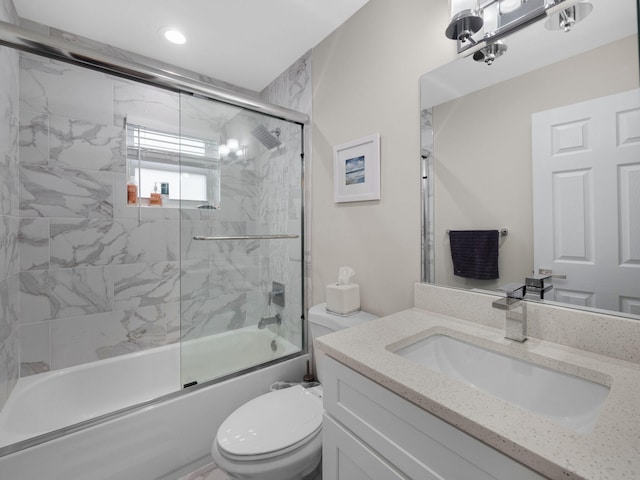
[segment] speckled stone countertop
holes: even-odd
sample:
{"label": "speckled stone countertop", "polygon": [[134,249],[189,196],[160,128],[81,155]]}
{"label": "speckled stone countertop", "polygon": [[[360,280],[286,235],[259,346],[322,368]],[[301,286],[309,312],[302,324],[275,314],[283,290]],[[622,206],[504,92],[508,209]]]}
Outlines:
{"label": "speckled stone countertop", "polygon": [[[417,308],[414,308],[316,339],[313,346],[333,358],[451,424],[551,479],[584,479],[603,480],[640,479],[640,365],[630,362],[530,337],[525,343],[520,343],[504,339],[504,330]],[[588,433],[578,433],[558,425],[547,419],[450,378],[393,352],[434,334],[444,334],[498,352],[594,381],[610,387],[610,392],[593,430]]]}

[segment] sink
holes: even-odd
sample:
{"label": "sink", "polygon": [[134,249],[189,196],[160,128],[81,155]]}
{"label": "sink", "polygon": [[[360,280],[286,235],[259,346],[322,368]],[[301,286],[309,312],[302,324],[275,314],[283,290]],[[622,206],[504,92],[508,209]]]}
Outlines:
{"label": "sink", "polygon": [[587,433],[592,431],[609,392],[609,387],[575,376],[541,366],[444,335],[438,334],[396,351],[394,353],[423,365],[442,374],[544,417],[555,423],[580,433]]}

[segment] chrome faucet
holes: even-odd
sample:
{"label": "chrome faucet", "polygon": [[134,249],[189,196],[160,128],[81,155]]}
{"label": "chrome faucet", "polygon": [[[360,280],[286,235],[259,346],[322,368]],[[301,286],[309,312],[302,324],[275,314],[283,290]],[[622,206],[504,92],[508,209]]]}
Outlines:
{"label": "chrome faucet", "polygon": [[552,276],[549,274],[538,274],[526,278],[525,285],[526,283],[526,291],[525,298],[531,300],[544,300],[546,292],[547,292],[554,288],[551,282]]}
{"label": "chrome faucet", "polygon": [[277,325],[281,325],[282,321],[280,314],[276,314],[275,316],[271,317],[265,317],[261,318],[258,324],[258,328],[260,329],[264,329],[267,325],[275,324]]}
{"label": "chrome faucet", "polygon": [[520,342],[524,342],[527,338],[527,307],[525,302],[527,286],[522,284],[513,283],[500,287],[499,289],[506,292],[506,297],[497,300],[492,303],[492,307],[498,309],[505,310],[505,338]]}

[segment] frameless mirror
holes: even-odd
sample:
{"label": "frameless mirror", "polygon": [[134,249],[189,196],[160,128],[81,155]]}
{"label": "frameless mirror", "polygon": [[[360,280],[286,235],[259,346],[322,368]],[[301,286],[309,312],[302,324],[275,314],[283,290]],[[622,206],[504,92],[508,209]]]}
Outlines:
{"label": "frameless mirror", "polygon": [[[553,286],[544,300],[576,306],[607,310],[640,319],[640,107],[637,4],[635,0],[590,0],[594,11],[569,32],[546,29],[542,20],[504,38],[509,50],[489,66],[470,57],[460,58],[421,77],[421,141],[423,164],[423,281],[449,286],[493,291],[510,282],[524,283],[525,277],[542,272],[554,273]],[[481,280],[454,275],[449,230],[503,230],[509,234],[499,236],[498,279]]]}

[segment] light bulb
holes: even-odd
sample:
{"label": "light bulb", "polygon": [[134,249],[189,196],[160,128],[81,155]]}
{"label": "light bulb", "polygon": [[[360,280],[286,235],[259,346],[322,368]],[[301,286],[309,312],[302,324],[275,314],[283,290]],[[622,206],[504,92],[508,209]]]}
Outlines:
{"label": "light bulb", "polygon": [[174,44],[180,45],[186,43],[187,39],[186,35],[177,29],[172,27],[164,26],[159,29],[159,31],[166,40]]}
{"label": "light bulb", "polygon": [[500,13],[504,14],[505,13],[509,13],[519,8],[522,4],[522,0],[500,0],[499,3],[500,9]]}

